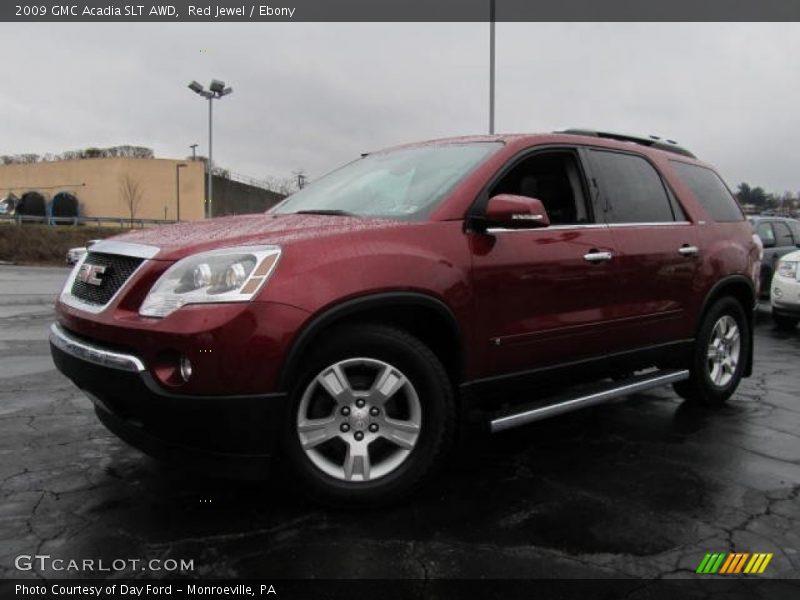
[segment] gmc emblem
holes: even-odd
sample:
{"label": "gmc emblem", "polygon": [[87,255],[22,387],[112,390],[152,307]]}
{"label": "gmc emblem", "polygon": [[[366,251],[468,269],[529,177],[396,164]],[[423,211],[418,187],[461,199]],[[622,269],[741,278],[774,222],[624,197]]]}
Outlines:
{"label": "gmc emblem", "polygon": [[81,282],[97,286],[102,285],[103,281],[100,277],[102,275],[106,272],[107,267],[102,265],[86,264],[85,262],[78,271],[77,277]]}

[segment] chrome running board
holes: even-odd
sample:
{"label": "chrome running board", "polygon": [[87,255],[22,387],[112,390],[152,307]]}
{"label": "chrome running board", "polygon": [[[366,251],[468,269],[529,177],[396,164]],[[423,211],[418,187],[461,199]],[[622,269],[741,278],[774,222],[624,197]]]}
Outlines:
{"label": "chrome running board", "polygon": [[603,382],[589,389],[582,389],[577,395],[569,394],[555,397],[544,403],[529,404],[515,407],[497,414],[490,422],[490,432],[496,433],[537,421],[553,417],[584,408],[600,404],[616,398],[688,379],[690,371],[673,369],[656,371],[636,376],[620,381]]}

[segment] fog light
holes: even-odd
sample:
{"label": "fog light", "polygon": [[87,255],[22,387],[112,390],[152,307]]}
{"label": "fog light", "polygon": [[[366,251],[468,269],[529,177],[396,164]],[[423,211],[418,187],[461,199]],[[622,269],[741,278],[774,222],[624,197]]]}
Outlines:
{"label": "fog light", "polygon": [[179,361],[179,368],[182,379],[186,382],[188,382],[192,375],[192,365],[188,357],[182,355]]}
{"label": "fog light", "polygon": [[776,288],[773,289],[773,294],[776,298],[780,298],[783,296],[783,292],[781,288],[776,287]]}

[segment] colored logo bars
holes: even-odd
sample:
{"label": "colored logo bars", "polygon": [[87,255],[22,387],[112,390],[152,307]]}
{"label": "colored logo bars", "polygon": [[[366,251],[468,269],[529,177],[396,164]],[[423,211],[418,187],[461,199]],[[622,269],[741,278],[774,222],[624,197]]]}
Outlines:
{"label": "colored logo bars", "polygon": [[773,553],[707,553],[697,569],[696,573],[701,574],[759,574],[764,573],[767,566],[773,557]]}

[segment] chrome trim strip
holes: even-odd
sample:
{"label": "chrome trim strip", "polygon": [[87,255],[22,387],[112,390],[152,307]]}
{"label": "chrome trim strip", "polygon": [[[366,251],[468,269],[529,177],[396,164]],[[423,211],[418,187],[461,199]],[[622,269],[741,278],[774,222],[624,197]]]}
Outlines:
{"label": "chrome trim strip", "polygon": [[51,324],[49,340],[52,344],[64,352],[79,359],[108,368],[138,373],[146,370],[144,363],[135,356],[112,351],[78,340],[67,333],[56,323]]}
{"label": "chrome trim strip", "polygon": [[556,230],[589,229],[612,228],[618,228],[642,226],[682,226],[691,225],[692,223],[688,221],[675,221],[671,222],[647,222],[625,223],[616,223],[608,224],[602,223],[580,224],[555,225],[542,227],[514,228],[492,227],[486,229],[486,233],[492,234],[496,233],[515,232],[549,231]]}
{"label": "chrome trim strip", "polygon": [[146,259],[151,259],[160,252],[160,248],[155,246],[110,240],[101,240],[92,245],[88,251],[100,253],[120,255],[128,256]]}
{"label": "chrome trim strip", "polygon": [[671,222],[643,222],[621,223],[616,223],[608,224],[608,226],[612,228],[616,228],[644,226],[680,226],[691,225],[691,222],[687,221],[673,221]]}
{"label": "chrome trim strip", "polygon": [[652,377],[577,397],[566,399],[556,403],[523,411],[519,413],[504,416],[490,420],[490,432],[495,433],[583,408],[603,403],[609,400],[622,396],[643,391],[651,388],[689,379],[689,370],[673,370],[671,371],[659,371]]}
{"label": "chrome trim strip", "polygon": [[486,233],[525,232],[563,230],[580,229],[598,229],[607,228],[609,225],[593,223],[594,224],[581,224],[563,225],[543,226],[523,228],[514,228],[492,227],[486,229]]}

